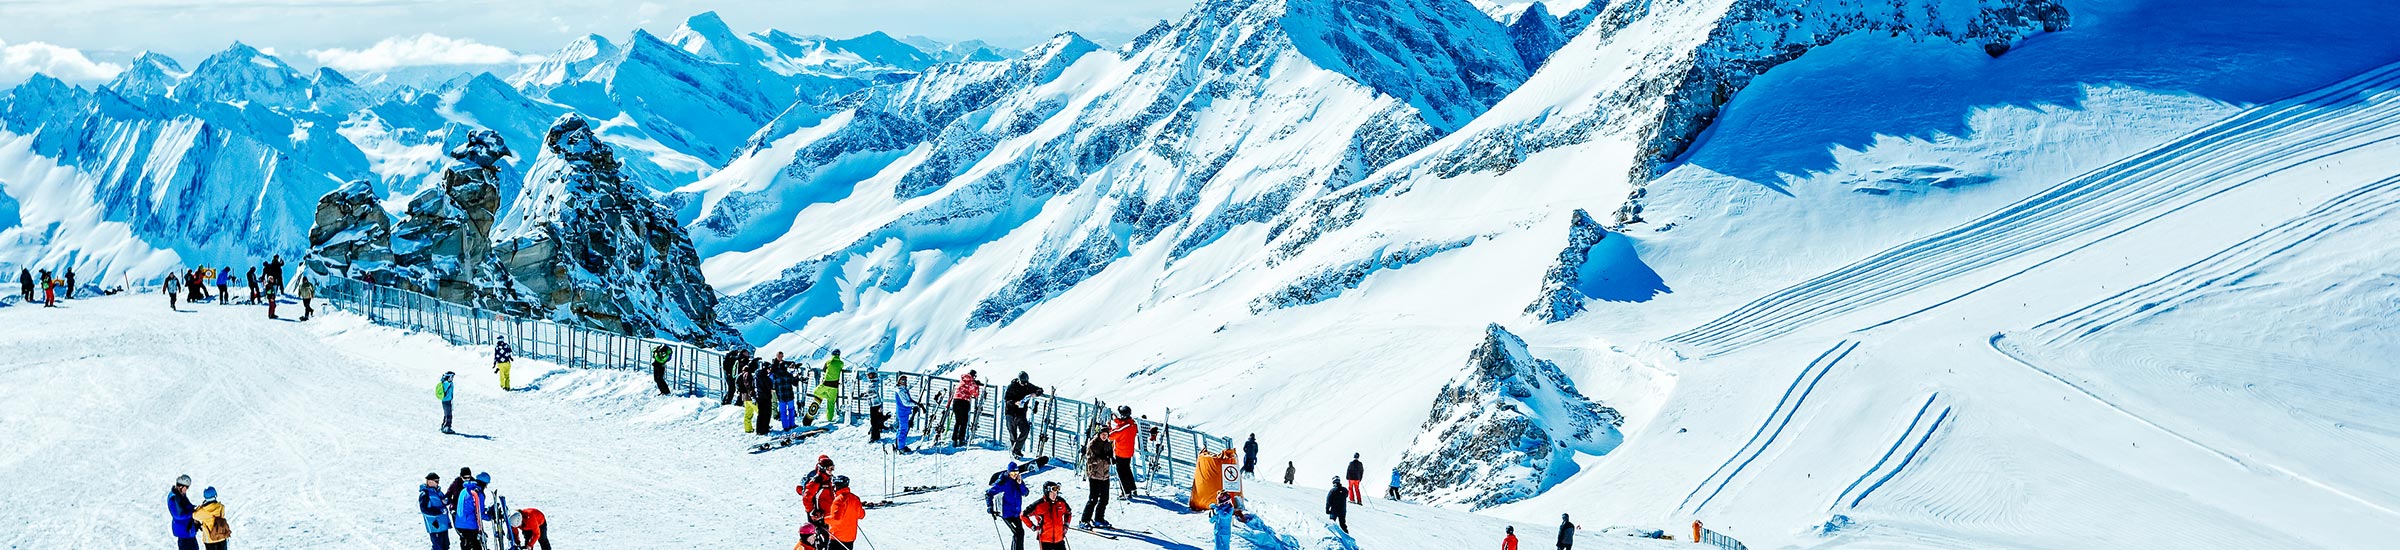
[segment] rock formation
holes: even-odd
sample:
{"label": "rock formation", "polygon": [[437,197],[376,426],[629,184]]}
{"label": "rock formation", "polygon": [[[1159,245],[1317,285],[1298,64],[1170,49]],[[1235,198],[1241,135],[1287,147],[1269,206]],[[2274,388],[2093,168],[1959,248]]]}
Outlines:
{"label": "rock formation", "polygon": [[1584,398],[1556,364],[1532,356],[1522,340],[1496,324],[1487,327],[1487,338],[1469,357],[1469,370],[1443,388],[1420,435],[1399,461],[1404,493],[1430,503],[1482,509],[1532,497],[1576,472],[1575,454],[1606,454],[1622,442],[1622,416],[1614,409]]}

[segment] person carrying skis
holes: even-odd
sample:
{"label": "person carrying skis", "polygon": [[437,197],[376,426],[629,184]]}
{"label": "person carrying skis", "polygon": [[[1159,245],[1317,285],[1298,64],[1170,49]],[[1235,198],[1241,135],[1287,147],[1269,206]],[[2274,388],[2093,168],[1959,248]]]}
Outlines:
{"label": "person carrying skis", "polygon": [[441,432],[445,434],[455,434],[452,428],[453,406],[453,386],[454,372],[446,372],[437,384],[436,395],[440,402],[443,413]]}
{"label": "person carrying skis", "polygon": [[448,512],[449,503],[440,486],[440,478],[437,473],[430,473],[425,477],[418,499],[417,505],[424,519],[426,529],[431,540],[431,549],[436,550],[448,550],[450,523]]}
{"label": "person carrying skis", "polygon": [[840,423],[838,403],[840,381],[844,366],[840,350],[834,349],[822,368],[820,383],[814,390],[814,394],[823,405],[824,419],[829,423]]}
{"label": "person carrying skis", "polygon": [[1336,477],[1333,481],[1333,486],[1327,497],[1325,510],[1330,520],[1339,525],[1343,533],[1347,534],[1349,530],[1346,522],[1347,506],[1351,501],[1350,491],[1346,490],[1343,479]]}
{"label": "person carrying skis", "polygon": [[224,505],[218,501],[216,488],[208,487],[202,491],[203,504],[195,509],[192,516],[194,524],[199,533],[199,540],[205,550],[226,550],[232,532],[224,511]]}
{"label": "person carrying skis", "polygon": [[461,478],[467,479],[457,493],[450,510],[452,517],[452,524],[457,532],[460,550],[482,550],[481,530],[483,509],[485,500],[479,478],[468,478],[462,474]]}
{"label": "person carrying skis", "polygon": [[1027,526],[1035,528],[1037,532],[1037,540],[1042,550],[1067,550],[1065,540],[1068,522],[1074,515],[1068,503],[1061,495],[1061,486],[1055,482],[1044,482],[1042,498],[1023,512],[1021,521]]}
{"label": "person carrying skis", "polygon": [[1043,395],[1044,391],[1040,387],[1030,383],[1028,373],[1022,371],[1003,391],[1004,407],[1012,455],[1023,459],[1023,445],[1031,431],[1031,424],[1029,419],[1030,405],[1034,397]]}
{"label": "person carrying skis", "polygon": [[1231,550],[1232,525],[1237,522],[1247,523],[1248,518],[1235,497],[1229,492],[1219,491],[1215,502],[1210,509],[1210,520],[1214,529],[1213,536],[1214,550]]}
{"label": "person carrying skis", "polygon": [[952,446],[964,446],[970,431],[969,423],[972,418],[973,403],[980,395],[980,383],[976,381],[975,371],[970,370],[961,380],[953,395],[951,409],[955,420],[952,436]]}
{"label": "person carrying skis", "polygon": [[1255,465],[1257,461],[1258,446],[1255,433],[1251,433],[1248,437],[1244,445],[1242,453],[1242,471],[1246,479],[1255,473]]}
{"label": "person carrying skis", "polygon": [[[1011,550],[1023,550],[1025,522],[1021,522],[1023,499],[1030,491],[1025,485],[1017,462],[1011,461],[1005,470],[995,474],[993,483],[988,487],[985,497],[987,512],[1007,526],[1011,533]],[[1052,483],[1046,487],[1054,490],[1056,484]]]}
{"label": "person carrying skis", "polygon": [[1126,499],[1133,497],[1138,490],[1133,473],[1132,466],[1137,448],[1137,439],[1140,432],[1139,425],[1132,417],[1132,412],[1129,406],[1119,406],[1117,417],[1112,422],[1108,435],[1113,444],[1113,460],[1120,483],[1120,497]]}
{"label": "person carrying skis", "polygon": [[865,514],[862,501],[850,491],[850,479],[846,476],[834,476],[833,481],[834,490],[823,520],[828,526],[835,543],[834,548],[841,550],[855,550],[855,544],[859,536],[858,522],[862,520]]}
{"label": "person carrying skis", "polygon": [[543,550],[551,550],[545,516],[540,510],[533,508],[527,508],[514,511],[508,515],[508,523],[513,528],[516,535],[515,545],[519,548],[530,549],[538,546]]}
{"label": "person carrying skis", "polygon": [[496,336],[494,346],[494,364],[493,371],[497,374],[500,385],[505,392],[513,389],[511,383],[511,372],[513,360],[513,351],[511,347],[505,340],[505,336]]}
{"label": "person carrying skis", "polygon": [[1399,501],[1402,500],[1401,492],[1402,480],[1401,472],[1395,468],[1391,473],[1387,494],[1387,500]]}
{"label": "person carrying skis", "polygon": [[191,502],[187,493],[191,480],[187,474],[177,477],[166,499],[171,521],[171,531],[176,540],[178,550],[200,550],[194,516],[197,507]]}
{"label": "person carrying skis", "polygon": [[1365,469],[1363,464],[1360,460],[1360,454],[1354,453],[1353,459],[1349,464],[1345,477],[1350,498],[1353,504],[1363,504],[1363,495],[1360,488],[1360,484],[1363,479]]}
{"label": "person carrying skis", "polygon": [[909,452],[908,445],[915,411],[917,405],[908,385],[906,374],[896,376],[896,389],[892,398],[895,412],[894,451],[904,454]]}
{"label": "person carrying skis", "polygon": [[1506,528],[1506,533],[1501,546],[1501,550],[1519,550],[1519,540],[1515,533],[1513,525]]}
{"label": "person carrying skis", "polygon": [[1559,528],[1557,540],[1557,548],[1560,550],[1571,550],[1574,542],[1574,536],[1579,526],[1571,522],[1570,518],[1568,514],[1562,513],[1561,518],[1562,523]]}
{"label": "person carrying skis", "polygon": [[653,368],[654,381],[661,396],[671,395],[665,377],[665,368],[672,355],[672,350],[668,345],[662,344],[655,347],[652,351],[651,360]]}
{"label": "person carrying skis", "polygon": [[298,282],[297,294],[303,306],[303,314],[300,318],[301,321],[306,321],[313,317],[313,300],[316,295],[316,287],[304,273]]}
{"label": "person carrying skis", "polygon": [[1093,526],[1105,528],[1111,527],[1106,516],[1106,510],[1110,500],[1109,487],[1110,477],[1109,470],[1114,458],[1114,446],[1104,433],[1095,431],[1083,449],[1083,468],[1087,481],[1087,502],[1081,521],[1087,528]]}

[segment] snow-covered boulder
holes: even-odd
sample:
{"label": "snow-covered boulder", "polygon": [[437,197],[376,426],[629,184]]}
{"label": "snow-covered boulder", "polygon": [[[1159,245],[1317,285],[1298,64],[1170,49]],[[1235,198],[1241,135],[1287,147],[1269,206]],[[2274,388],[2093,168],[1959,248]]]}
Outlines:
{"label": "snow-covered boulder", "polygon": [[1395,469],[1402,477],[1404,495],[1430,503],[1479,509],[1521,500],[1538,494],[1576,472],[1575,454],[1599,455],[1611,451],[1624,439],[1618,428],[1624,419],[1616,410],[1581,396],[1572,382],[1554,363],[1532,356],[1523,340],[1496,324],[1488,326],[1486,340],[1469,355],[1469,371],[1443,387],[1420,434]]}
{"label": "snow-covered boulder", "polygon": [[315,210],[314,224],[309,233],[309,252],[302,262],[307,270],[320,277],[334,275],[357,277],[367,273],[379,273],[390,269],[393,259],[390,247],[393,218],[380,207],[373,187],[365,180],[356,180],[320,197]]}
{"label": "snow-covered boulder", "polygon": [[590,122],[579,115],[562,115],[547,133],[542,150],[509,216],[496,228],[493,240],[504,270],[502,282],[552,318],[630,334],[667,337],[698,343],[734,343],[738,336],[716,316],[717,295],[700,274],[700,259],[672,213],[648,197],[646,190],[626,180],[612,147],[598,139]]}

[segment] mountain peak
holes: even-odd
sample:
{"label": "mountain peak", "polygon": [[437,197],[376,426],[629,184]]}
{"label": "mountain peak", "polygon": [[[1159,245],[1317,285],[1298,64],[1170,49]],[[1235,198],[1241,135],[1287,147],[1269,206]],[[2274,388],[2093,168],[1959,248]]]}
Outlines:
{"label": "mountain peak", "polygon": [[722,62],[747,63],[758,57],[757,49],[746,42],[741,36],[731,29],[717,13],[710,11],[694,15],[668,37],[667,42],[687,52],[703,58]]}
{"label": "mountain peak", "polygon": [[291,109],[305,109],[312,103],[309,93],[311,80],[277,58],[237,40],[226,49],[203,60],[181,83],[174,86],[173,95],[178,100],[209,102],[252,102],[271,107]]}
{"label": "mountain peak", "polygon": [[146,51],[135,58],[127,69],[109,82],[106,87],[126,97],[162,97],[168,95],[174,86],[182,80],[187,74],[176,60],[162,54]]}

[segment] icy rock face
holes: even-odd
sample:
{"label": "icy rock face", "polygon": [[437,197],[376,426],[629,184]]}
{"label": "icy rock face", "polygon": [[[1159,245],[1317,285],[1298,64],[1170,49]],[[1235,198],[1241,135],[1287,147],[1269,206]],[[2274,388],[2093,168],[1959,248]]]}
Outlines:
{"label": "icy rock face", "polygon": [[1527,5],[1508,27],[1508,34],[1527,73],[1535,72],[1546,58],[1564,44],[1565,37],[1558,28],[1558,21],[1539,3]]}
{"label": "icy rock face", "polygon": [[1565,321],[1584,310],[1588,298],[1580,289],[1582,268],[1593,246],[1607,237],[1608,231],[1591,218],[1583,209],[1573,211],[1567,243],[1554,264],[1545,274],[1543,288],[1537,300],[1527,306],[1524,313],[1546,323]]}
{"label": "icy rock face", "polygon": [[1521,84],[1530,71],[1509,38],[1511,33],[1464,1],[1363,0],[1344,2],[1282,2],[1289,13],[1282,20],[1283,27],[1299,50],[1325,68],[1343,73],[1383,93],[1403,99],[1427,114],[1428,121],[1444,128],[1455,128],[1477,115]]}
{"label": "icy rock face", "polygon": [[309,233],[309,250],[302,263],[315,276],[340,276],[358,278],[377,273],[388,273],[395,261],[390,248],[393,218],[383,210],[370,183],[358,179],[320,197],[317,203],[314,224]]}
{"label": "icy rock face", "polygon": [[546,133],[542,151],[510,216],[497,228],[495,246],[505,272],[500,283],[532,301],[531,308],[550,317],[619,332],[708,344],[732,344],[737,341],[731,329],[717,319],[715,291],[701,277],[698,256],[672,214],[625,178],[613,148],[599,139],[588,120],[573,114],[562,116]]}
{"label": "icy rock face", "polygon": [[500,209],[503,180],[512,176],[501,162],[509,153],[497,134],[484,129],[473,133],[476,137],[450,153],[454,161],[443,170],[440,184],[419,192],[409,203],[405,216],[395,229],[392,243],[396,266],[394,281],[404,287],[458,303],[477,304],[489,302],[493,297],[482,288],[481,281],[490,276],[491,232]]}
{"label": "icy rock face", "polygon": [[1605,455],[1622,442],[1622,416],[1612,408],[1589,400],[1576,391],[1573,382],[1552,362],[1533,357],[1522,340],[1496,324],[1488,326],[1486,340],[1469,355],[1467,372],[1443,387],[1419,436],[1398,463],[1404,494],[1434,504],[1482,509],[1532,497],[1576,472],[1575,454]]}

